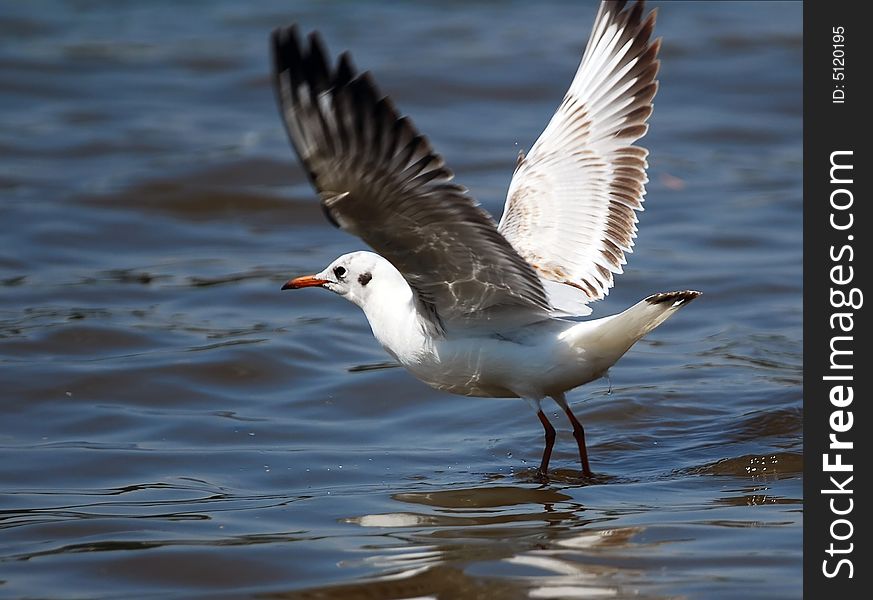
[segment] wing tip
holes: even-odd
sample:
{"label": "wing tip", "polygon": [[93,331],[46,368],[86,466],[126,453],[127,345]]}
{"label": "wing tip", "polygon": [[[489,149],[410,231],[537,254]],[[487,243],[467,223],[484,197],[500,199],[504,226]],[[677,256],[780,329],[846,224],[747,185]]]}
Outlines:
{"label": "wing tip", "polygon": [[318,30],[313,30],[306,34],[304,43],[299,24],[295,22],[289,25],[276,27],[269,33],[274,82],[278,84],[283,76],[289,75],[292,92],[304,82],[316,93],[337,86],[344,85],[358,76],[351,54],[347,51],[340,53],[334,67],[329,60],[330,53],[322,35]]}
{"label": "wing tip", "polygon": [[659,10],[656,6],[646,14],[646,0],[637,0],[629,6],[627,0],[602,0],[601,7],[595,20],[597,21],[603,18],[609,18],[612,22],[623,21],[623,25],[638,26],[646,23],[650,20],[654,21],[657,17]]}
{"label": "wing tip", "polygon": [[286,26],[280,26],[273,29],[270,35],[270,46],[274,76],[277,76],[290,67],[289,55],[293,54],[300,55],[300,48],[299,27],[296,22]]}

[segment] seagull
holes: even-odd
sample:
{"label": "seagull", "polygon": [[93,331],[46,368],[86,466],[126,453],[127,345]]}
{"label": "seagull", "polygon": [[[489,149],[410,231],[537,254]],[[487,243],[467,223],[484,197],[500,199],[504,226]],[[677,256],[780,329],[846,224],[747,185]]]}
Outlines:
{"label": "seagull", "polygon": [[523,398],[532,406],[545,432],[545,445],[538,475],[546,479],[556,431],[541,408],[546,397],[552,398],[568,416],[578,448],[583,477],[592,477],[583,427],[567,403],[566,392],[600,377],[641,338],[701,294],[690,290],[654,294],[616,315],[589,320],[590,303],[605,297],[632,249],[647,182],[647,150],[634,143],[646,133],[657,86],[659,39],[651,40],[657,12],[645,14],[642,0],[632,5],[606,0],[600,4],[582,61],[561,104],[527,155],[519,153],[499,223],[481,208],[407,116],[402,116],[389,98],[380,93],[370,72],[357,72],[347,51],[333,64],[317,31],[302,41],[297,25],[274,30],[271,37],[274,88],[285,128],[329,222],[368,243],[375,252],[360,251],[342,255],[317,274],[291,278],[280,289],[325,288],[361,307],[377,340],[396,361],[432,388],[469,397]]}

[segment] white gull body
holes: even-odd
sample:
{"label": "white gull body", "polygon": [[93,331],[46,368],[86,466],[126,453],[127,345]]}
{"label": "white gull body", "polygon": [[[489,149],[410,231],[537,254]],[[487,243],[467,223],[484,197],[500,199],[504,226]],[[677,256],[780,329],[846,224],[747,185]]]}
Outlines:
{"label": "white gull body", "polygon": [[557,395],[601,377],[636,341],[667,318],[696,293],[686,292],[650,297],[623,313],[594,320],[576,321],[565,318],[551,318],[520,326],[471,328],[438,336],[430,334],[428,316],[419,312],[414,293],[400,272],[381,256],[370,252],[355,252],[340,257],[321,273],[297,280],[288,287],[305,287],[314,281],[323,282],[315,284],[344,296],[363,310],[375,337],[387,352],[420,379],[434,388],[461,395],[484,397],[517,397],[536,399]]}
{"label": "white gull body", "polygon": [[323,287],[361,306],[380,345],[415,376],[436,389],[469,396],[526,398],[535,409],[545,431],[546,444],[539,472],[545,477],[556,432],[541,409],[541,400],[550,396],[563,408],[573,427],[584,475],[591,475],[583,429],[566,401],[565,392],[602,376],[638,340],[700,294],[690,290],[652,295],[619,314],[592,320],[580,320],[591,312],[588,303],[605,297],[632,247],[645,190],[647,151],[633,143],[645,134],[657,83],[659,40],[650,41],[656,15],[643,16],[643,4],[605,1],[600,6],[584,56],[564,100],[527,156],[519,155],[499,225],[481,210],[406,116],[401,118],[389,99],[379,94],[369,73],[357,74],[345,52],[332,69],[319,37],[314,34],[302,45],[295,26],[273,32],[274,84],[288,134],[332,223],[362,238],[377,252],[354,252],[340,257],[318,274],[290,279],[282,288]]}

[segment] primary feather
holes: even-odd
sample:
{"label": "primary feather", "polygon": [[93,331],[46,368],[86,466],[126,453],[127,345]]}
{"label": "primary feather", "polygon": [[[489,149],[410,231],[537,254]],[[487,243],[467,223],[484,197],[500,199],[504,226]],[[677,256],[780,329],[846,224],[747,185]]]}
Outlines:
{"label": "primary feather", "polygon": [[318,34],[310,34],[307,45],[301,43],[295,26],[276,30],[272,37],[275,87],[286,129],[331,222],[361,238],[401,272],[415,292],[420,305],[431,318],[432,330],[442,331],[496,320],[521,323],[548,317],[549,307],[540,277],[497,230],[495,221],[475,203],[463,187],[453,182],[453,174],[408,118],[400,116],[390,100],[380,94],[368,73],[357,74],[347,54],[342,54],[335,68],[330,66]]}
{"label": "primary feather", "polygon": [[650,41],[655,19],[654,10],[644,18],[642,2],[625,9],[624,2],[605,1],[601,4],[582,61],[562,103],[526,157],[520,157],[510,185],[499,230],[544,279],[559,284],[546,286],[552,306],[573,314],[589,314],[587,303],[605,297],[613,283],[613,274],[622,272],[626,252],[631,252],[637,229],[636,211],[643,209],[648,151],[633,143],[645,134],[657,83],[659,40]]}

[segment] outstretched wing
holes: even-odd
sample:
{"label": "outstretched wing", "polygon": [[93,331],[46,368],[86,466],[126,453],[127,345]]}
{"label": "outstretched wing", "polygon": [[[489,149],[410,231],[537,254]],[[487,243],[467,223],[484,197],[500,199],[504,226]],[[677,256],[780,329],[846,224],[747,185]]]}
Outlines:
{"label": "outstretched wing", "polygon": [[561,105],[526,157],[520,157],[510,186],[499,230],[520,254],[550,283],[548,289],[553,306],[577,314],[588,314],[586,303],[603,298],[613,284],[613,273],[621,273],[636,236],[636,210],[642,210],[648,151],[633,143],[645,134],[655,92],[660,40],[650,41],[655,21],[654,10],[643,20],[643,1],[625,9],[625,2],[603,1],[600,6],[581,64]]}
{"label": "outstretched wing", "polygon": [[273,31],[272,42],[275,90],[290,139],[319,195],[328,218],[337,226],[361,238],[399,270],[433,314],[438,328],[497,318],[537,319],[548,314],[548,302],[539,276],[498,231],[494,222],[456,182],[451,172],[408,118],[400,116],[390,100],[379,93],[369,73],[357,74],[347,53],[342,54],[335,69],[330,66],[318,34],[310,34],[307,44],[302,46],[295,26]]}

